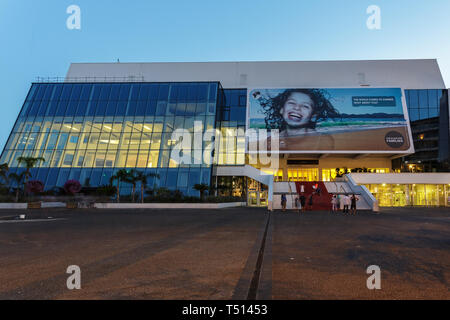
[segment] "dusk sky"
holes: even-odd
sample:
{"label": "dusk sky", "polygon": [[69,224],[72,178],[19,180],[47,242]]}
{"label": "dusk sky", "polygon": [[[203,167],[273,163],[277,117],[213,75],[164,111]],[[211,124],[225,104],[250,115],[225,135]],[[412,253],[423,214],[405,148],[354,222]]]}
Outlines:
{"label": "dusk sky", "polygon": [[[99,0],[43,0],[39,1],[11,0],[1,0],[0,5],[0,36],[2,40],[2,49],[0,53],[0,95],[2,111],[0,122],[0,146],[3,148],[31,84],[37,77],[64,76],[71,62],[115,62],[119,58],[121,62],[248,61],[318,60],[395,59],[437,58],[447,86],[450,82],[450,21],[450,0],[414,1],[399,0],[378,1],[348,1],[321,0],[311,1],[289,0],[272,1],[258,0],[235,0],[221,1],[199,0],[186,1],[120,0],[113,1]],[[381,10],[381,30],[369,30],[365,24],[369,16],[365,11],[369,5],[378,5]],[[81,30],[69,30],[66,25],[68,7],[74,4],[81,8]]]}

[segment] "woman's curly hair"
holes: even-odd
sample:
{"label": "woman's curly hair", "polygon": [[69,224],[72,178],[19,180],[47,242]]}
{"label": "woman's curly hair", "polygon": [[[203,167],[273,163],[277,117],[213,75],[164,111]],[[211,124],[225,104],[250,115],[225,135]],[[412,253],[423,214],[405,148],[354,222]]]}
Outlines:
{"label": "woman's curly hair", "polygon": [[[265,98],[258,92],[254,93],[254,97],[259,101],[265,115],[266,129],[277,129],[282,130],[286,129],[286,124],[279,110],[281,110],[292,93],[302,93],[308,95],[312,100],[314,104],[313,109],[313,116],[315,119],[310,122],[308,128],[315,129],[317,122],[331,118],[335,118],[339,116],[339,112],[334,107],[327,97],[327,93],[325,90],[317,89],[288,89],[273,98]],[[261,97],[256,98],[257,95]]]}

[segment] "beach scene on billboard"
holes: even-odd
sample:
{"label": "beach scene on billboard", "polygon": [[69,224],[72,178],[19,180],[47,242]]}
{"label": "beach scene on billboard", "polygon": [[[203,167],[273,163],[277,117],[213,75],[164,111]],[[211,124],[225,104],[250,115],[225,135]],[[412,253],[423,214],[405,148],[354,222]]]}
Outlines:
{"label": "beach scene on billboard", "polygon": [[402,92],[400,88],[367,88],[347,89],[250,89],[248,100],[249,105],[248,128],[253,129],[266,129],[270,132],[266,142],[271,149],[271,141],[270,130],[279,129],[279,150],[292,152],[319,151],[403,151],[410,149],[410,140],[408,126],[402,101]]}

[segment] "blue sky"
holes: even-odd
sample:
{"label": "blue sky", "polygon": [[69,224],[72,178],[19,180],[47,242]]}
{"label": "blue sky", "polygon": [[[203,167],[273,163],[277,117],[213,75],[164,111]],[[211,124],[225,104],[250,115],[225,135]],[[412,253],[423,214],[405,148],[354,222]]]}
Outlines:
{"label": "blue sky", "polygon": [[[4,145],[31,84],[39,76],[64,76],[71,62],[115,62],[119,57],[121,62],[199,61],[324,60],[437,58],[448,87],[450,83],[450,21],[450,0],[415,1],[397,0],[339,0],[277,0],[229,0],[225,1],[195,0],[185,1],[121,0],[0,0],[0,37],[1,41],[0,60],[0,98],[1,104],[0,135],[0,148]],[[366,8],[373,3],[381,8],[382,30],[368,30],[366,26]],[[68,30],[66,26],[66,8],[74,3],[81,8],[81,30]]]}

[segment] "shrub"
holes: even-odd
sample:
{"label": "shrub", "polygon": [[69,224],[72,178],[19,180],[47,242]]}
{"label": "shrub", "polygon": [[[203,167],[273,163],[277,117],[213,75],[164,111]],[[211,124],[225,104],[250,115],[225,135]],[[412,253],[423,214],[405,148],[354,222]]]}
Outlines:
{"label": "shrub", "polygon": [[116,193],[116,187],[114,186],[108,185],[104,185],[99,187],[95,189],[95,195],[102,196],[108,196],[110,197],[115,195]]}
{"label": "shrub", "polygon": [[41,181],[37,180],[31,180],[26,183],[26,191],[27,193],[36,194],[40,193],[44,191],[44,185]]}
{"label": "shrub", "polygon": [[63,187],[66,193],[74,195],[75,194],[81,191],[82,187],[79,181],[77,180],[68,180],[64,185],[64,187]]}

